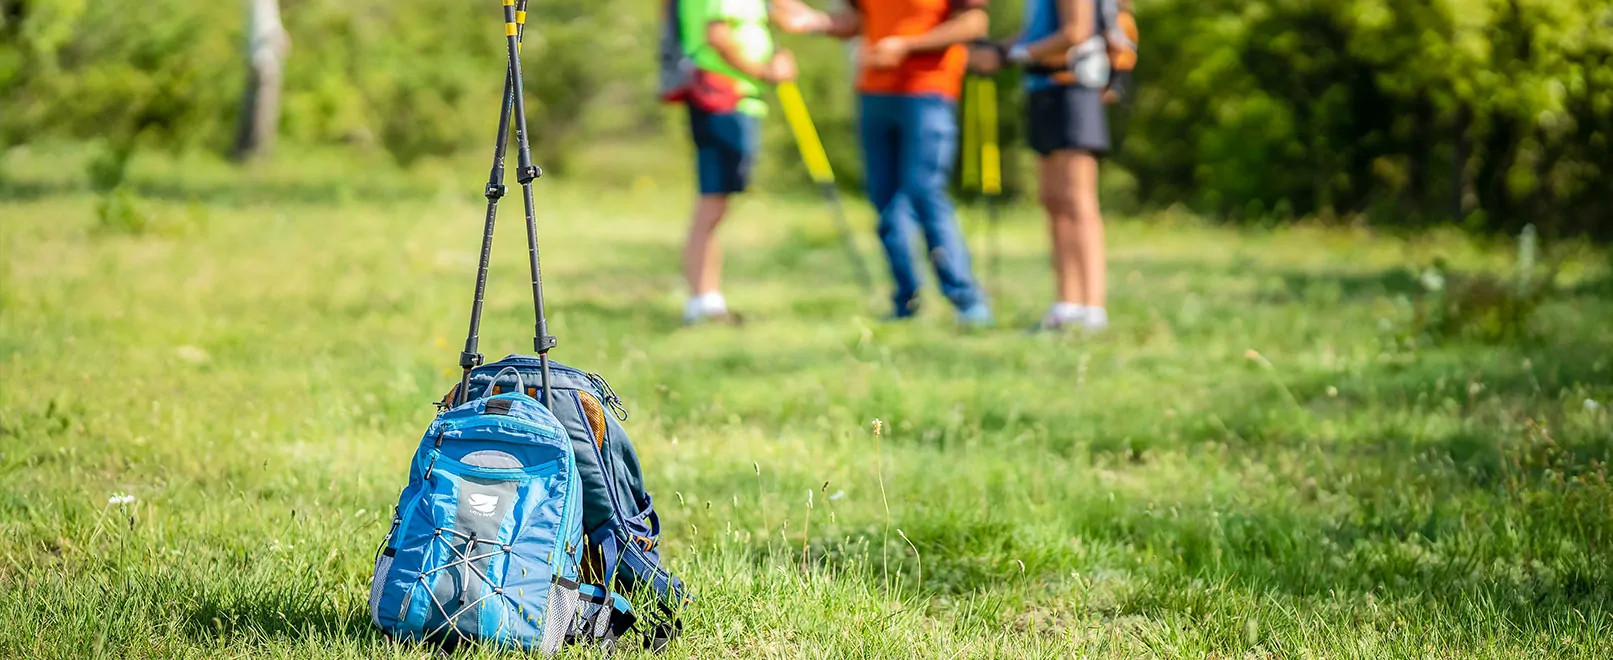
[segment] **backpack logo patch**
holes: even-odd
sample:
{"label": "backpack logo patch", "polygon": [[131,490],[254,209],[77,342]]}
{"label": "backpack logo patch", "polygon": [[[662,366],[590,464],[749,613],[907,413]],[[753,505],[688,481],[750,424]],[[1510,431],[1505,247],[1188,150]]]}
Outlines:
{"label": "backpack logo patch", "polygon": [[499,496],[479,493],[471,493],[468,498],[468,502],[472,510],[477,514],[483,516],[492,516],[499,502]]}

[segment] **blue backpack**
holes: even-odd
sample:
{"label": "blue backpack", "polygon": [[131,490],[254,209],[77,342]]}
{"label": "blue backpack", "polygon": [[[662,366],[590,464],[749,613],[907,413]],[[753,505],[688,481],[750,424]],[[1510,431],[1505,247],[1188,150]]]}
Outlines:
{"label": "blue backpack", "polygon": [[[551,412],[570,440],[582,487],[582,529],[586,539],[582,552],[581,582],[644,596],[654,609],[643,614],[645,645],[658,650],[681,632],[680,613],[691,601],[683,582],[662,566],[659,548],[661,530],[659,517],[644,486],[640,463],[634,446],[620,423],[629,416],[624,404],[602,376],[548,360]],[[511,355],[499,361],[474,367],[464,380],[468,399],[503,395],[508,379],[500,376],[513,370],[525,384],[543,382],[543,360],[535,356]],[[524,394],[534,398],[541,396],[540,387],[526,384]],[[449,406],[458,396],[458,385],[438,405]]]}
{"label": "blue backpack", "polygon": [[543,405],[523,392],[516,369],[504,371],[516,381],[511,393],[474,398],[441,413],[428,428],[411,463],[409,480],[395,509],[392,524],[376,560],[369,602],[371,619],[393,637],[452,646],[462,641],[476,640],[549,654],[567,642],[590,641],[607,647],[633,624],[635,618],[625,599],[598,586],[579,582],[580,561],[586,547],[583,538],[583,486],[571,440],[560,422]]}
{"label": "blue backpack", "polygon": [[[545,318],[532,185],[541,171],[532,161],[527,139],[519,48],[527,0],[505,2],[507,71],[493,164],[484,193],[488,201],[468,333],[460,358],[461,380],[439,404],[439,413],[419,443],[389,531],[377,554],[369,601],[372,622],[393,637],[452,646],[464,641],[485,642],[549,654],[568,642],[596,644],[607,650],[639,620],[625,598],[612,589],[645,595],[654,605],[642,628],[646,647],[659,651],[682,630],[677,616],[689,601],[684,584],[661,567],[659,551],[660,524],[643,483],[636,453],[619,423],[627,413],[604,379],[548,360],[548,351],[556,345]],[[517,179],[522,187],[534,308],[534,357],[512,356],[487,365],[477,348],[498,201],[505,193],[505,152],[513,126],[517,147]]]}

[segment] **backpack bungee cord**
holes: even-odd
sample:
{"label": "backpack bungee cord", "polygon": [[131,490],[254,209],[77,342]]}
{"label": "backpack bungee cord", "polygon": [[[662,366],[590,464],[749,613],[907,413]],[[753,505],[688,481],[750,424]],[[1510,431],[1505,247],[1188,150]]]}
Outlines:
{"label": "backpack bungee cord", "polygon": [[465,346],[460,356],[461,380],[452,405],[461,405],[467,400],[471,371],[484,362],[478,349],[479,332],[498,204],[507,191],[504,181],[507,146],[513,116],[518,158],[516,177],[522,189],[535,317],[534,348],[540,360],[542,401],[547,408],[552,406],[547,352],[556,345],[556,339],[548,333],[542,287],[532,182],[543,174],[540,168],[533,163],[528,140],[520,57],[521,43],[524,34],[527,0],[502,0],[507,50],[507,66],[492,167],[484,192],[487,203],[474,297]]}

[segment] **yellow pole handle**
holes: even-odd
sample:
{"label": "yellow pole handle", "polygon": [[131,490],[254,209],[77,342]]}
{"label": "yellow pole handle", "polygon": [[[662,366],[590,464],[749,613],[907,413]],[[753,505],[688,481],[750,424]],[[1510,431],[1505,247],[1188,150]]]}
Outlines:
{"label": "yellow pole handle", "polygon": [[800,91],[794,82],[787,81],[777,84],[776,92],[788,123],[793,133],[803,160],[812,179],[818,184],[834,184],[834,175],[822,143],[809,115]]}
{"label": "yellow pole handle", "polygon": [[980,80],[974,76],[967,76],[965,82],[961,153],[965,155],[960,160],[960,184],[963,190],[978,190],[981,186],[980,164],[972,155],[978,152],[980,126],[978,125],[979,87]]}
{"label": "yellow pole handle", "polygon": [[981,129],[981,192],[987,195],[998,195],[1002,192],[1001,163],[998,141],[998,126],[996,90],[994,80],[990,78],[982,78],[977,88],[980,99],[976,115]]}

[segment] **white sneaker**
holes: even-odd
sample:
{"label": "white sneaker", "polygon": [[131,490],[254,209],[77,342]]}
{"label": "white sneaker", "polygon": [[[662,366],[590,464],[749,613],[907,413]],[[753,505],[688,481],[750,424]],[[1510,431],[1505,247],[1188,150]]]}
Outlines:
{"label": "white sneaker", "polygon": [[1088,306],[1083,308],[1083,313],[1081,321],[1081,325],[1086,332],[1090,334],[1100,332],[1108,327],[1108,316],[1105,308]]}
{"label": "white sneaker", "polygon": [[1084,307],[1073,303],[1058,302],[1052,305],[1041,320],[1032,328],[1032,332],[1044,332],[1061,331],[1082,326],[1084,322]]}
{"label": "white sneaker", "polygon": [[730,312],[724,298],[720,292],[710,292],[689,298],[686,303],[683,315],[683,323],[688,326],[708,321],[736,325],[740,323],[738,315]]}
{"label": "white sneaker", "polygon": [[1055,332],[1080,329],[1089,334],[1101,331],[1108,327],[1108,318],[1105,308],[1087,306],[1071,303],[1060,302],[1053,305],[1037,325],[1031,327],[1031,332]]}

